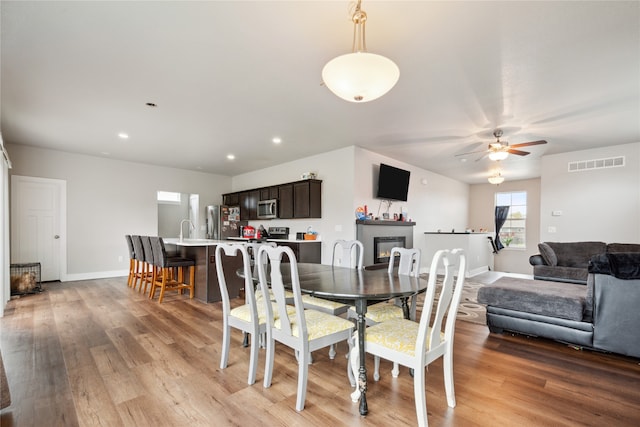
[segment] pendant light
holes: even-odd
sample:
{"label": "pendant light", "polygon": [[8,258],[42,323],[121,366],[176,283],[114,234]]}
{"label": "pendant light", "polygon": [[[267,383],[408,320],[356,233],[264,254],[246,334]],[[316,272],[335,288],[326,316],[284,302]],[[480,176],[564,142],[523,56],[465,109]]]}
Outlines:
{"label": "pendant light", "polygon": [[352,19],[354,26],[352,53],[341,55],[328,62],[322,70],[322,78],[325,85],[337,96],[347,101],[359,103],[371,101],[382,96],[392,89],[399,79],[399,69],[393,61],[383,56],[367,52],[365,38],[365,24],[368,16],[361,8],[361,0],[358,0]]}
{"label": "pendant light", "polygon": [[493,175],[488,178],[488,182],[491,184],[498,185],[504,182],[504,178],[498,170],[494,175]]}

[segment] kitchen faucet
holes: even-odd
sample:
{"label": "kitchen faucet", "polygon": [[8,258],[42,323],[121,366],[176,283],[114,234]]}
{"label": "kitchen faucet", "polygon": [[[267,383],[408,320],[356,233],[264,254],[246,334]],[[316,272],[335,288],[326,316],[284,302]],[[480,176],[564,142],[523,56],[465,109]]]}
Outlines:
{"label": "kitchen faucet", "polygon": [[187,219],[183,219],[180,224],[180,228],[179,241],[182,242],[183,240],[183,224],[186,222],[190,224],[191,228],[193,228],[195,231],[195,227],[191,220]]}

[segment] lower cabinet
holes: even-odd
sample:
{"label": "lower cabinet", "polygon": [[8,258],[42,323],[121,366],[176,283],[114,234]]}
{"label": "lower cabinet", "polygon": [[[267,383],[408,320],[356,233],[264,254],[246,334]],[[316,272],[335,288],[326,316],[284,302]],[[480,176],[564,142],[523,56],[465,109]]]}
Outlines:
{"label": "lower cabinet", "polygon": [[295,255],[298,262],[303,263],[312,263],[321,264],[321,242],[317,241],[318,242],[276,242],[280,246],[287,246],[291,248]]}

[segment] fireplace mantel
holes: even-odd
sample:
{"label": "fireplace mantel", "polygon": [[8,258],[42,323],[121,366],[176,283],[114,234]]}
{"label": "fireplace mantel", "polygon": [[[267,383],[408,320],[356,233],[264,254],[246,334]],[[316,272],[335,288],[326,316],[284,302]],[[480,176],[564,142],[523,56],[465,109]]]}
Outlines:
{"label": "fireplace mantel", "polygon": [[414,226],[417,224],[414,222],[410,222],[390,220],[356,220],[356,224],[378,226]]}

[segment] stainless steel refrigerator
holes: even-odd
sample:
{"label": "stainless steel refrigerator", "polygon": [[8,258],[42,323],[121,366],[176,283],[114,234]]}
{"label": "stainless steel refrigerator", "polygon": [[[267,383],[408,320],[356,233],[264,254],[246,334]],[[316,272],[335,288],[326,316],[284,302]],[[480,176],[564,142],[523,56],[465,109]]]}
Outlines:
{"label": "stainless steel refrigerator", "polygon": [[227,206],[211,205],[205,207],[206,221],[206,237],[209,239],[224,240],[230,237],[240,237],[240,227],[248,225],[248,221],[240,221],[240,206]]}

